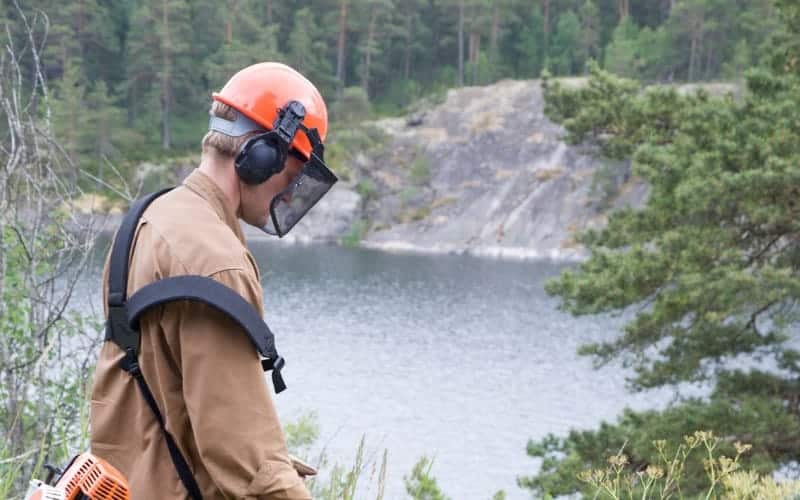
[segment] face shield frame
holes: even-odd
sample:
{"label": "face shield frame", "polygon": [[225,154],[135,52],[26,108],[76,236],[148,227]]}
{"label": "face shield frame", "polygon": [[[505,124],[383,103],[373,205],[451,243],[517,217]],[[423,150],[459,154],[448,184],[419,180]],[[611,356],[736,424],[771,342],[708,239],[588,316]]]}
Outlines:
{"label": "face shield frame", "polygon": [[[338,180],[337,176],[328,168],[324,161],[324,147],[316,128],[308,129],[301,123],[297,123],[292,135],[282,133],[281,137],[285,140],[289,154],[302,159],[305,163],[300,171],[290,182],[288,186],[270,200],[270,217],[268,223],[261,228],[265,233],[283,238],[305,215],[333,186]],[[298,131],[304,131],[312,146],[312,151],[309,159],[305,160],[300,154],[289,149],[289,145]],[[278,122],[285,116],[282,112],[279,116]],[[277,122],[274,130],[280,130]]]}

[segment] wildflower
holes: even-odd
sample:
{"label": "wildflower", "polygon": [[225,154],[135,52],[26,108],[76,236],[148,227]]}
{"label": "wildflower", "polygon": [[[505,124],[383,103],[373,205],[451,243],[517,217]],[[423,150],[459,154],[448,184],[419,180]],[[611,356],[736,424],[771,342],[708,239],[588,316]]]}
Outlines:
{"label": "wildflower", "polygon": [[659,479],[663,477],[664,473],[663,469],[657,466],[651,464],[646,467],[645,473],[649,478],[654,479]]}
{"label": "wildflower", "polygon": [[752,449],[752,445],[750,444],[744,444],[738,441],[734,442],[734,446],[737,452],[737,456],[745,453]]}
{"label": "wildflower", "polygon": [[628,457],[622,453],[617,455],[611,456],[608,459],[608,463],[614,466],[619,468],[623,467],[629,463]]}
{"label": "wildflower", "polygon": [[739,467],[738,463],[734,460],[730,458],[724,456],[720,456],[718,460],[721,470],[722,474],[728,474],[738,469]]}
{"label": "wildflower", "polygon": [[694,434],[695,439],[699,442],[706,442],[710,441],[714,439],[714,435],[713,432],[709,431],[695,431]]}

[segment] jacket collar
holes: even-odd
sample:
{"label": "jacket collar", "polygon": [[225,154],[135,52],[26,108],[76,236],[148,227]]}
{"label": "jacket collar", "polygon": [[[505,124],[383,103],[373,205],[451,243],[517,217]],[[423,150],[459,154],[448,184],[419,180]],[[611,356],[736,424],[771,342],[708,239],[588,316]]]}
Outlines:
{"label": "jacket collar", "polygon": [[244,235],[237,216],[229,207],[229,201],[226,195],[212,179],[198,169],[196,169],[184,180],[183,185],[201,197],[208,203],[221,219],[234,233],[243,244],[245,243]]}

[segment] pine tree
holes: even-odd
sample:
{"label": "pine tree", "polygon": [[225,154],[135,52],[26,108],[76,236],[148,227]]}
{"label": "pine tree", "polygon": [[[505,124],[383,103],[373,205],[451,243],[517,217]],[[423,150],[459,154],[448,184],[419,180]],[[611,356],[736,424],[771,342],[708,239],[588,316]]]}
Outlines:
{"label": "pine tree", "polygon": [[509,66],[513,68],[514,74],[521,78],[533,78],[538,77],[541,70],[544,66],[546,51],[544,19],[537,4],[523,10],[517,11],[510,21],[509,37],[504,45],[504,55],[507,59]]}
{"label": "pine tree", "polygon": [[606,47],[604,67],[608,71],[618,75],[624,76],[635,77],[641,68],[639,53],[639,30],[631,19],[627,16],[614,31],[611,43]]}
{"label": "pine tree", "polygon": [[364,19],[360,24],[365,27],[361,35],[361,43],[359,49],[361,60],[359,67],[362,88],[366,94],[370,96],[370,83],[374,70],[375,62],[382,54],[381,41],[386,35],[384,29],[389,18],[389,14],[393,8],[392,0],[363,0],[363,13]]}
{"label": "pine tree", "polygon": [[85,115],[87,111],[85,98],[87,83],[79,64],[75,59],[68,59],[63,62],[63,75],[54,88],[53,111],[53,126],[56,137],[65,151],[70,155],[73,161],[77,161],[82,151],[79,135],[80,131],[85,129]]}
{"label": "pine tree", "polygon": [[172,142],[172,113],[182,89],[187,85],[186,70],[191,67],[189,40],[191,40],[191,29],[188,6],[185,0],[144,0],[135,12],[132,21],[129,49],[129,65],[130,105],[135,107],[140,112],[146,109],[151,113],[158,109],[160,128],[161,145],[163,149],[170,149]]}
{"label": "pine tree", "polygon": [[324,97],[335,95],[336,81],[333,74],[333,68],[325,54],[326,43],[322,32],[312,11],[308,7],[296,11],[292,25],[292,30],[289,36],[287,56],[290,65],[305,75],[317,86]]}
{"label": "pine tree", "polygon": [[591,59],[598,60],[600,55],[600,16],[597,6],[593,0],[585,0],[578,13],[580,24],[577,47],[578,51],[577,58],[579,71],[583,70],[584,63]]}
{"label": "pine tree", "polygon": [[[207,58],[204,64],[207,79],[212,89],[219,89],[235,73],[246,66],[265,61],[279,61],[284,60],[278,49],[277,36],[277,25],[263,26],[261,19],[252,15],[261,4],[261,0],[228,0],[223,4],[217,4],[212,17],[217,20],[216,25],[219,32],[218,44]],[[204,104],[207,103],[208,93],[204,95]]]}
{"label": "pine tree", "polygon": [[578,52],[579,39],[581,26],[577,15],[571,11],[567,11],[559,16],[555,31],[550,48],[550,69],[556,74],[562,74],[566,75],[573,74],[578,70],[579,64],[575,57]]}
{"label": "pine tree", "polygon": [[[633,172],[647,182],[651,190],[645,207],[613,212],[605,229],[585,233],[580,239],[591,251],[591,259],[547,285],[547,291],[560,297],[564,308],[576,315],[628,311],[632,314],[620,337],[581,349],[603,364],[620,359],[634,370],[629,384],[636,390],[703,381],[714,388],[708,398],[681,398],[665,411],[625,412],[616,424],[603,424],[597,431],[573,432],[565,438],[550,437],[528,445],[528,453],[544,459],[542,471],[519,482],[540,496],[575,493],[583,487],[574,474],[583,468],[597,467],[623,447],[632,464],[647,464],[656,460],[653,439],[676,441],[700,428],[726,437],[717,452],[731,456],[733,442],[739,440],[753,444],[748,466],[765,474],[800,458],[800,355],[796,348],[800,276],[800,144],[794,139],[800,132],[800,10],[795,2],[783,2],[786,30],[773,37],[774,53],[763,67],[748,72],[746,94],[739,101],[731,96],[711,97],[706,92],[684,95],[669,87],[643,89],[637,82],[618,78],[593,67],[589,86],[569,91],[550,81],[545,83],[546,113],[567,128],[569,141],[595,146],[599,154],[616,159],[631,159]],[[702,463],[691,463],[684,470],[687,480],[683,495],[694,495],[706,480]],[[761,360],[748,371],[740,368],[746,360]]]}

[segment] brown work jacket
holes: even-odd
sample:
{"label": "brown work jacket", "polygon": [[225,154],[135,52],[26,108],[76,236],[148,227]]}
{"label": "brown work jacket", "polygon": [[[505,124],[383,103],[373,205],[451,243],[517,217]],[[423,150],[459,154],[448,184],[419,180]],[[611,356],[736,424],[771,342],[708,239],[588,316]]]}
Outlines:
{"label": "brown work jacket", "polygon": [[[303,500],[312,498],[289,460],[286,444],[257,351],[246,333],[225,315],[197,302],[183,301],[164,305],[145,314],[140,320],[141,342],[139,364],[167,425],[184,455],[206,500],[225,499]],[[246,248],[240,223],[226,203],[226,196],[211,179],[196,169],[179,187],[155,200],[145,212],[138,227],[130,262],[128,295],[156,280],[177,275],[201,275],[218,281],[232,288],[262,312],[262,290],[255,261]],[[134,379],[119,367],[124,352],[113,342],[104,342],[97,364],[91,403],[91,452],[109,461],[128,478],[133,500],[181,499],[189,497],[176,472],[157,421],[142,396]],[[104,297],[108,292],[108,262],[104,274]]]}

